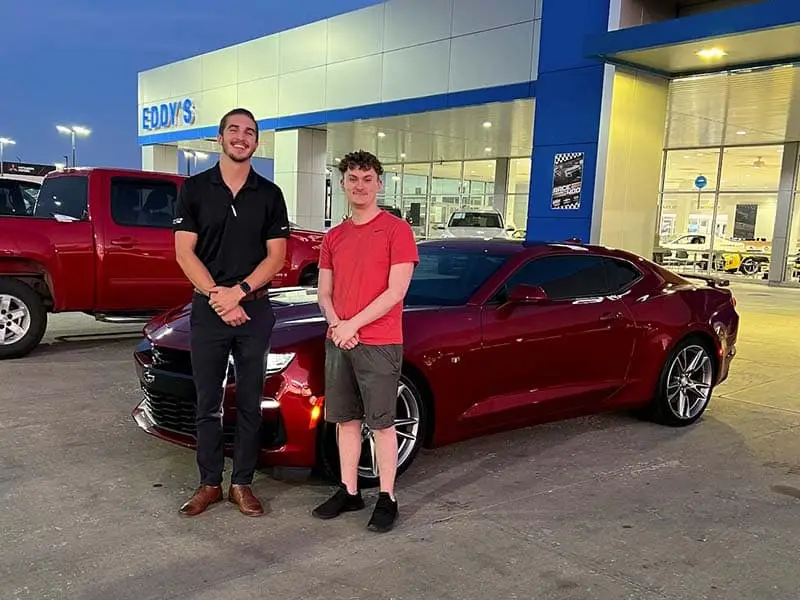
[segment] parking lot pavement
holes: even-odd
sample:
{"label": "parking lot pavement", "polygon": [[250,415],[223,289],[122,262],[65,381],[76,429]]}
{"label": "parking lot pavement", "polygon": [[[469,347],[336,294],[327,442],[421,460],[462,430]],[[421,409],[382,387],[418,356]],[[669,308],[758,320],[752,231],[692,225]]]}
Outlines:
{"label": "parking lot pavement", "polygon": [[739,285],[735,287],[742,319],[739,352],[729,381],[721,387],[702,421],[689,429],[672,430],[621,415],[605,415],[530,428],[422,453],[398,486],[401,520],[395,532],[381,536],[364,530],[375,493],[367,492],[368,510],[328,522],[314,521],[309,513],[329,492],[328,486],[312,480],[259,475],[254,487],[270,512],[260,519],[247,518],[226,503],[195,519],[179,518],[176,511],[196,484],[193,452],[155,440],[137,430],[129,415],[138,398],[131,353],[139,326],[98,325],[83,317],[55,316],[46,344],[28,358],[0,364],[0,495],[1,501],[0,598],[112,600],[254,598],[497,599],[796,599],[800,583],[797,540],[800,536],[800,398],[796,391],[800,373],[800,291]]}

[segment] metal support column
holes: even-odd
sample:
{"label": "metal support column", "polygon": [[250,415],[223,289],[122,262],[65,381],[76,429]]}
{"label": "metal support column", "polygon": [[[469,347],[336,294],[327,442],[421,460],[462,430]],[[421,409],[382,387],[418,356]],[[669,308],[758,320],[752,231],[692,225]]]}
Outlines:
{"label": "metal support column", "polygon": [[776,212],[771,247],[771,258],[768,279],[770,283],[780,283],[785,280],[787,265],[787,258],[791,233],[791,226],[797,182],[798,165],[800,161],[800,143],[792,142],[784,145]]}

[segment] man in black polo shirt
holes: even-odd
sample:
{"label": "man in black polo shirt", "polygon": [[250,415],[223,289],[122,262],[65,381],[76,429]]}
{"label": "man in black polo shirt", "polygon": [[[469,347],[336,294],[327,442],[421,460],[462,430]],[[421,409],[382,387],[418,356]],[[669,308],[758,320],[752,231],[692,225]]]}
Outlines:
{"label": "man in black polo shirt", "polygon": [[191,313],[191,355],[197,398],[197,459],[201,485],[179,511],[188,517],[200,514],[210,505],[222,500],[223,448],[222,415],[223,386],[230,353],[234,359],[236,371],[236,427],[233,469],[227,498],[248,516],[263,515],[263,507],[250,488],[260,448],[258,434],[261,423],[260,403],[264,378],[265,359],[275,319],[266,287],[283,266],[290,229],[284,197],[279,187],[252,170],[250,160],[258,145],[258,126],[252,114],[244,109],[233,109],[221,119],[217,140],[223,149],[217,166],[186,179],[177,200],[174,223],[177,262],[195,288]]}

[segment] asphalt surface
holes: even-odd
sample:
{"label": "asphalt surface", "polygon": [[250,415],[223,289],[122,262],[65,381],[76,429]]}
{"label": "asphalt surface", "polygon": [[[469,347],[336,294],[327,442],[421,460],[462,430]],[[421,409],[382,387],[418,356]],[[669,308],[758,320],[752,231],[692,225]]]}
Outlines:
{"label": "asphalt surface", "polygon": [[131,354],[140,327],[103,325],[77,315],[54,316],[44,345],[33,356],[0,365],[0,598],[115,600],[252,598],[311,599],[614,599],[797,599],[800,588],[800,435],[800,341],[800,291],[736,285],[742,319],[739,353],[730,378],[718,391],[704,418],[692,428],[675,430],[640,422],[626,415],[606,415],[546,425],[488,437],[422,454],[397,486],[402,518],[394,532],[380,536],[364,530],[375,496],[367,492],[368,510],[323,523],[312,518],[309,511],[331,491],[318,481],[259,474],[254,487],[270,512],[260,519],[247,518],[226,503],[195,519],[180,518],[176,511],[197,484],[193,453],[146,436],[135,427],[129,415],[138,398]]}

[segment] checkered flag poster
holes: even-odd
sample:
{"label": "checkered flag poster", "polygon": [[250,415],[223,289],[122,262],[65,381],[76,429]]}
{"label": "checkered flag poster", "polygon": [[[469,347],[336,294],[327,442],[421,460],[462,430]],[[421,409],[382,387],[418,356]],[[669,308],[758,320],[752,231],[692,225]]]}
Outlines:
{"label": "checkered flag poster", "polygon": [[582,180],[584,161],[584,152],[575,152],[573,153],[560,153],[555,155],[554,162],[554,170],[553,189],[551,203],[551,208],[555,210],[576,210],[580,208],[581,202]]}

